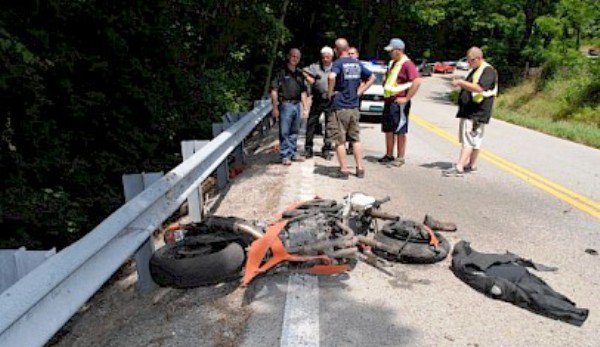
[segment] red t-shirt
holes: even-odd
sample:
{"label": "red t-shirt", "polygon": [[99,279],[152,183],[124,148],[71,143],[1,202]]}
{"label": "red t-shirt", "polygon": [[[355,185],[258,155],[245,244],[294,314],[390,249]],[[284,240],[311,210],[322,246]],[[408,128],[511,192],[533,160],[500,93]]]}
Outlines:
{"label": "red t-shirt", "polygon": [[[398,85],[406,83],[414,80],[420,76],[416,67],[412,60],[409,60],[404,63],[398,75],[397,83]],[[398,93],[394,98],[402,97],[406,97],[408,90],[405,90]]]}

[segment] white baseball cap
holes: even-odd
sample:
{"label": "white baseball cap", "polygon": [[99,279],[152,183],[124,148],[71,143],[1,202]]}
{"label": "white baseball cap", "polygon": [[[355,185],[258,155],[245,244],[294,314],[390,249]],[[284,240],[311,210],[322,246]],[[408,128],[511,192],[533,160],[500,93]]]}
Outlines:
{"label": "white baseball cap", "polygon": [[324,54],[332,55],[332,57],[334,53],[332,48],[328,46],[324,46],[320,51],[321,55],[326,55]]}

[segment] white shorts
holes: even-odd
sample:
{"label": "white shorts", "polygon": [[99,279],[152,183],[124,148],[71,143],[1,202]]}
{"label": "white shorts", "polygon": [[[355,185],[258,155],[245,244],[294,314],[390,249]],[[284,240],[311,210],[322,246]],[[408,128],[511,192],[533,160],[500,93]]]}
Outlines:
{"label": "white shorts", "polygon": [[465,147],[470,147],[476,149],[480,149],[482,142],[484,134],[485,124],[479,123],[478,127],[473,132],[473,120],[461,118],[459,125],[459,142]]}

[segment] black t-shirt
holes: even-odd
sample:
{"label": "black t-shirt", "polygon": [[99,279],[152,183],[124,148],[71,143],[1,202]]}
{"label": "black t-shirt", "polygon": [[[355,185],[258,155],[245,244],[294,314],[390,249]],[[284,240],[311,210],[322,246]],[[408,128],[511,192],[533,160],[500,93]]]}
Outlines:
{"label": "black t-shirt", "polygon": [[302,92],[307,92],[307,87],[304,80],[304,77],[301,70],[297,68],[295,71],[291,71],[287,66],[287,65],[276,73],[271,83],[271,88],[278,90],[279,99],[282,101],[300,101]]}
{"label": "black t-shirt", "polygon": [[[459,118],[465,118],[475,120],[482,123],[489,123],[491,116],[494,98],[490,97],[485,98],[481,103],[475,103],[472,99],[472,93],[465,89],[461,89],[459,96],[459,110],[457,116]],[[492,90],[495,86],[497,82],[497,74],[494,68],[488,65],[483,71],[478,84],[482,87],[484,91]],[[473,75],[476,70],[475,68],[465,79],[469,82],[473,82]]]}

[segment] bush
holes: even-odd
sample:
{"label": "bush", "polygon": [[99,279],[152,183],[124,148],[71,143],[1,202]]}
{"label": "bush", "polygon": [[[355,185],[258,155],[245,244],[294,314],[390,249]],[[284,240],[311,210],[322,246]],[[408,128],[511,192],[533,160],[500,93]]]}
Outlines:
{"label": "bush", "polygon": [[458,105],[460,91],[458,90],[453,90],[448,93],[448,98],[453,104]]}

